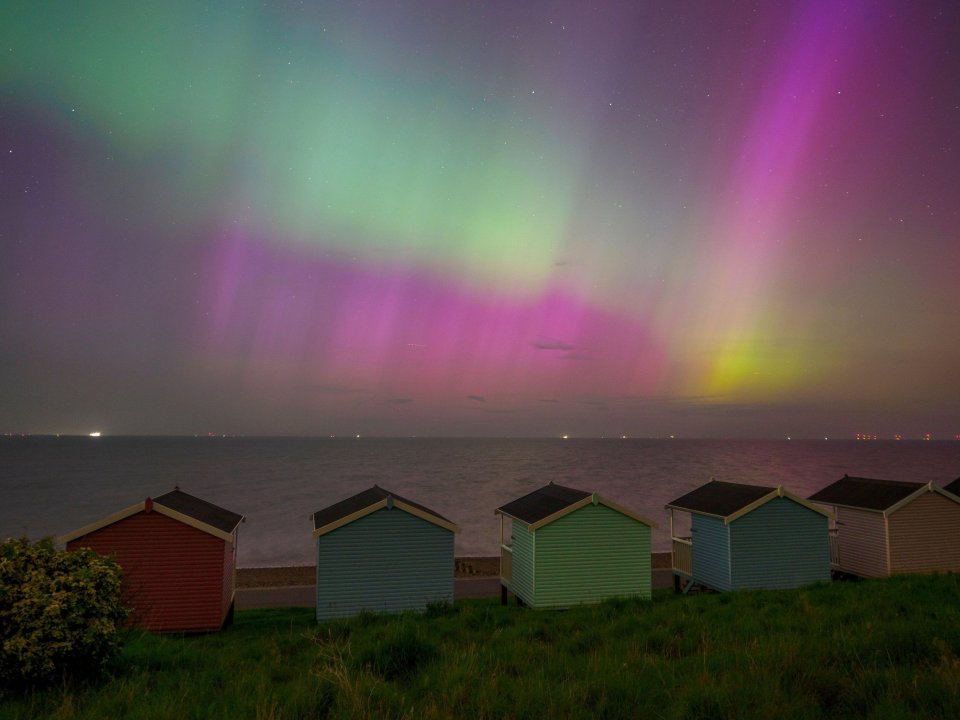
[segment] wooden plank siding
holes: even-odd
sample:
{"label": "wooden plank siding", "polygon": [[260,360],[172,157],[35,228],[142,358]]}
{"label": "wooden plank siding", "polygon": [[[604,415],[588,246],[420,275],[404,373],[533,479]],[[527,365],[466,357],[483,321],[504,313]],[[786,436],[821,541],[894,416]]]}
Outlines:
{"label": "wooden plank siding", "polygon": [[512,546],[513,554],[512,577],[507,588],[528,605],[533,606],[535,602],[534,585],[534,534],[529,532],[525,524],[517,520],[512,521]]}
{"label": "wooden plank siding", "polygon": [[730,566],[730,539],[727,526],[721,518],[694,513],[691,517],[693,579],[698,583],[717,590],[732,590]]}
{"label": "wooden plank siding", "polygon": [[317,619],[322,620],[352,616],[364,610],[375,612],[423,611],[430,602],[453,602],[454,554],[454,533],[396,508],[383,508],[317,538]]}
{"label": "wooden plank siding", "polygon": [[227,553],[232,554],[229,543],[157,512],[140,512],[68,542],[67,549],[87,547],[102,555],[113,556],[124,570],[123,587],[124,602],[134,610],[130,621],[138,627],[157,632],[198,632],[219,630],[226,616],[224,580]]}
{"label": "wooden plank siding", "polygon": [[223,553],[221,609],[225,619],[234,600],[236,575],[237,531],[233,530],[233,543],[224,543]]}
{"label": "wooden plank siding", "polygon": [[960,504],[935,492],[927,492],[887,516],[890,545],[891,574],[912,573],[924,573],[938,571],[960,571]]}
{"label": "wooden plank siding", "polygon": [[778,497],[729,523],[731,570],[730,586],[734,589],[762,588],[788,589],[830,579],[830,549],[827,517],[786,498]]}
{"label": "wooden plank siding", "polygon": [[[594,603],[610,597],[627,596],[651,597],[651,574],[650,527],[608,507],[599,504],[585,506],[535,531],[534,601],[531,605],[538,608],[563,607],[586,603]],[[515,557],[514,572],[516,576],[517,565]]]}
{"label": "wooden plank siding", "polygon": [[837,533],[837,550],[839,558],[838,570],[863,577],[884,577],[890,575],[886,557],[886,533],[883,513],[842,507],[837,507],[836,511]]}

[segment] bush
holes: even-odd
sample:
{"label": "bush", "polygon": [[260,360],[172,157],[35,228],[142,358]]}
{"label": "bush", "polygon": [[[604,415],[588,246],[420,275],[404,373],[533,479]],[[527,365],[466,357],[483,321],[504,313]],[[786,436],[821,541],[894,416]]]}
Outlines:
{"label": "bush", "polygon": [[0,546],[0,683],[9,687],[43,685],[58,679],[97,675],[119,650],[121,625],[129,612],[120,603],[121,569],[115,562],[86,549],[68,552],[56,550],[51,540],[45,538],[32,546],[26,538],[5,540]]}

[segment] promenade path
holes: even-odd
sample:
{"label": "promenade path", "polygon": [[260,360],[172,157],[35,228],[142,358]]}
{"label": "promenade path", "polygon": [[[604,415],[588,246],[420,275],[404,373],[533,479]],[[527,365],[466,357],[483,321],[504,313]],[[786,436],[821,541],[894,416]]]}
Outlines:
{"label": "promenade path", "polygon": [[[237,610],[288,607],[313,607],[315,603],[315,586],[311,584],[280,587],[242,588],[236,589],[235,600]],[[456,578],[454,582],[454,599],[500,597],[500,581],[498,576]],[[652,574],[652,583],[654,588],[666,588],[672,586],[672,572],[668,569],[653,569]]]}

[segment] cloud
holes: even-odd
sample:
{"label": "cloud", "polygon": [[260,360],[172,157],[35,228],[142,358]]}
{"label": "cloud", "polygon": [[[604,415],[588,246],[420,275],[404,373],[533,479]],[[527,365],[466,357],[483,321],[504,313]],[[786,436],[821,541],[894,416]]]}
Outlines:
{"label": "cloud", "polygon": [[401,405],[410,403],[414,402],[412,398],[400,397],[402,398],[392,398],[389,402],[394,405]]}
{"label": "cloud", "polygon": [[538,401],[544,403],[558,403],[559,401],[558,399],[552,398],[542,398]]}
{"label": "cloud", "polygon": [[544,337],[538,340],[530,342],[535,348],[545,350],[561,350],[566,351],[575,349],[573,345],[558,339]]}
{"label": "cloud", "polygon": [[469,395],[468,394],[467,399],[473,400],[479,402],[485,402],[485,397],[477,395]]}

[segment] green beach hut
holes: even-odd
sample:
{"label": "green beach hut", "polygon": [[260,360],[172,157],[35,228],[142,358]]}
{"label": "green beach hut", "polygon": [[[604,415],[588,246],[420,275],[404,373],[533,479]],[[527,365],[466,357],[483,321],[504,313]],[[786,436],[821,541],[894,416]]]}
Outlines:
{"label": "green beach hut", "polygon": [[601,601],[607,598],[621,596],[651,597],[651,530],[656,524],[596,494],[551,483],[497,509],[495,513],[501,515],[501,599],[506,602],[508,592],[512,592],[518,600],[533,608],[564,607]]}
{"label": "green beach hut", "polygon": [[364,610],[376,612],[424,611],[429,603],[453,601],[454,573],[454,536],[461,528],[432,510],[375,485],[373,487],[319,511],[312,515],[317,546],[316,588],[316,616],[319,621],[352,616]]}
{"label": "green beach hut", "polygon": [[[672,545],[672,562],[676,589],[684,582],[684,593],[694,584],[722,591],[755,588],[785,589],[831,580],[829,525],[831,513],[779,487],[758,486],[712,480],[668,504]],[[690,536],[675,535],[674,511],[690,513]]]}

